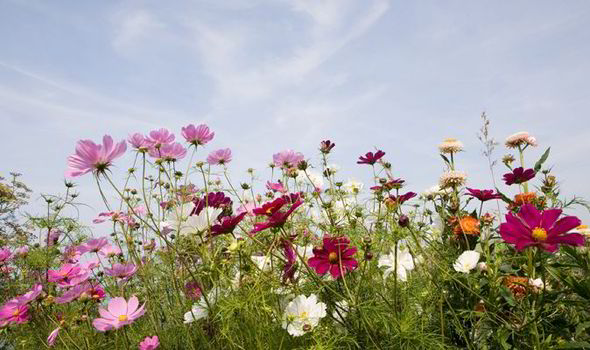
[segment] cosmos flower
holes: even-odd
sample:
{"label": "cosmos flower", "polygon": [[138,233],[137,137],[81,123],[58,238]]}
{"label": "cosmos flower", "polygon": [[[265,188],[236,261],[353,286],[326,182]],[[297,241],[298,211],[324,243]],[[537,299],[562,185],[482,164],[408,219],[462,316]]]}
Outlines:
{"label": "cosmos flower", "polygon": [[111,244],[107,244],[100,249],[99,254],[100,254],[109,258],[119,255],[123,254],[122,253],[121,249],[117,246]]}
{"label": "cosmos flower", "polygon": [[373,165],[382,158],[385,154],[385,152],[379,150],[375,153],[371,152],[367,152],[364,157],[360,156],[358,162],[357,160],[357,164],[366,164]]}
{"label": "cosmos flower", "polygon": [[83,294],[85,298],[90,298],[94,300],[98,301],[104,298],[105,294],[104,289],[98,284],[94,284],[90,282],[87,282],[77,285],[63,293],[62,296],[55,298],[56,303],[61,304],[68,303],[74,300],[80,298]]}
{"label": "cosmos flower", "polygon": [[316,273],[322,275],[329,272],[334,279],[337,279],[348,272],[358,268],[358,263],[353,256],[357,252],[357,248],[353,246],[350,246],[350,240],[345,237],[331,237],[327,234],[323,239],[323,247],[313,249],[314,256],[309,259],[308,262],[309,266],[315,269]]}
{"label": "cosmos flower", "polygon": [[335,147],[335,143],[334,143],[329,140],[325,140],[320,142],[320,152],[327,154]]}
{"label": "cosmos flower", "polygon": [[280,152],[273,155],[273,163],[274,165],[283,169],[288,169],[296,167],[298,163],[304,159],[304,155],[300,152],[296,152],[293,150],[289,149]]}
{"label": "cosmos flower", "polygon": [[186,148],[184,148],[179,142],[170,143],[164,144],[157,148],[152,146],[149,150],[149,155],[154,158],[159,159],[163,161],[173,162],[181,159],[185,157],[187,152]]}
{"label": "cosmos flower", "polygon": [[378,263],[378,267],[386,266],[386,270],[384,272],[384,279],[387,279],[390,274],[394,272],[397,278],[401,281],[406,282],[408,272],[413,270],[415,268],[414,259],[408,249],[398,249],[397,260],[397,272],[396,269],[396,262],[395,249],[392,249],[389,254],[382,255],[379,259]]}
{"label": "cosmos flower", "polygon": [[139,345],[139,350],[154,350],[158,348],[160,344],[158,336],[155,336],[151,337],[146,337]]}
{"label": "cosmos flower", "polygon": [[283,193],[283,194],[287,192],[287,190],[284,186],[280,180],[276,183],[273,183],[269,181],[267,181],[266,186],[267,189],[272,191],[274,192],[278,192]]}
{"label": "cosmos flower", "polygon": [[267,216],[267,221],[256,223],[250,233],[253,234],[272,227],[282,227],[286,222],[291,213],[299,207],[303,202],[300,198],[296,199],[288,210],[284,211],[280,210],[290,202],[283,196],[269,203],[265,203],[261,208],[254,209],[254,213],[258,215],[262,214]]}
{"label": "cosmos flower", "polygon": [[106,135],[103,138],[103,145],[98,145],[90,140],[82,140],[78,141],[75,154],[68,157],[68,168],[65,174],[68,177],[75,177],[83,175],[90,172],[103,173],[112,165],[112,161],[122,155],[126,150],[126,144],[125,139],[114,146],[112,136]]}
{"label": "cosmos flower", "polygon": [[114,263],[111,268],[105,268],[105,273],[110,276],[120,278],[122,281],[126,281],[134,275],[138,268],[135,264],[131,263],[126,264]]}
{"label": "cosmos flower", "polygon": [[480,253],[476,251],[470,250],[466,250],[458,257],[453,266],[455,271],[463,273],[468,273],[475,268],[476,268],[480,257]]}
{"label": "cosmos flower", "polygon": [[225,216],[221,219],[219,224],[214,224],[211,228],[211,236],[215,236],[223,234],[232,233],[236,227],[243,219],[247,212],[243,212],[235,216]]}
{"label": "cosmos flower", "polygon": [[227,148],[225,149],[221,149],[211,152],[207,158],[207,162],[211,165],[223,165],[229,163],[232,159],[232,154],[231,149]]}
{"label": "cosmos flower", "polygon": [[72,287],[87,280],[89,276],[89,271],[83,269],[78,265],[68,264],[64,264],[57,270],[48,270],[48,282],[55,282],[61,287]]}
{"label": "cosmos flower", "polygon": [[342,186],[345,191],[352,194],[357,194],[363,189],[364,185],[364,184],[353,179],[349,179],[349,181],[347,182]]}
{"label": "cosmos flower", "polygon": [[134,133],[134,134],[128,137],[127,142],[135,149],[140,152],[147,152],[150,147],[150,143],[142,134],[138,133]]}
{"label": "cosmos flower", "polygon": [[165,128],[160,129],[151,131],[146,139],[150,146],[150,148],[159,148],[164,145],[171,143],[175,140],[175,136],[169,130]]}
{"label": "cosmos flower", "polygon": [[567,216],[557,220],[563,211],[560,209],[549,209],[542,211],[537,210],[533,205],[526,203],[521,208],[519,214],[508,213],[505,217],[507,222],[500,224],[500,234],[506,243],[513,244],[517,250],[522,250],[530,246],[536,246],[551,253],[555,252],[558,248],[559,244],[563,244],[575,246],[582,246],[585,242],[584,236],[578,233],[567,233],[582,223],[576,216]]}
{"label": "cosmos flower", "polygon": [[22,303],[15,299],[13,299],[0,306],[0,327],[4,327],[4,326],[12,323],[17,324],[21,324],[26,323],[29,319],[29,309],[27,303]]}
{"label": "cosmos flower", "polygon": [[483,202],[494,199],[500,199],[503,197],[498,193],[497,193],[493,190],[483,190],[468,188],[466,188],[469,193],[466,195],[471,196],[476,198]]}
{"label": "cosmos flower", "polygon": [[12,256],[12,253],[8,247],[4,247],[0,249],[0,264],[4,264],[8,262]]}
{"label": "cosmos flower", "polygon": [[107,239],[105,238],[99,238],[95,239],[91,239],[87,241],[79,246],[77,248],[81,255],[87,252],[98,253],[101,249],[109,244]]}
{"label": "cosmos flower", "polygon": [[184,314],[184,323],[186,324],[191,323],[197,320],[202,319],[207,317],[209,313],[209,307],[214,305],[217,301],[221,293],[219,289],[212,289],[207,295],[207,299],[203,296],[201,296],[200,300],[192,306],[191,310]]}
{"label": "cosmos flower", "polygon": [[130,298],[128,302],[122,297],[116,297],[110,300],[107,309],[99,308],[99,313],[101,317],[93,320],[92,324],[98,331],[103,332],[114,329],[118,329],[133,322],[145,313],[144,305],[140,306],[138,299],[135,295]]}
{"label": "cosmos flower", "polygon": [[512,172],[504,174],[503,178],[506,184],[506,185],[519,184],[526,182],[535,177],[536,174],[534,170],[530,168],[525,170],[521,167],[517,167]]}
{"label": "cosmos flower", "polygon": [[196,128],[192,123],[187,126],[182,128],[181,133],[185,140],[195,146],[200,145],[204,145],[209,142],[214,138],[215,133],[210,131],[209,127],[204,124],[198,125]]}
{"label": "cosmos flower", "polygon": [[291,336],[301,336],[308,332],[312,331],[319,323],[322,318],[326,316],[326,303],[318,302],[316,294],[311,294],[310,296],[300,295],[293,299],[287,306],[283,316],[282,326]]}
{"label": "cosmos flower", "polygon": [[50,347],[54,346],[56,340],[57,340],[59,333],[59,332],[61,329],[61,327],[57,327],[59,328],[54,329],[49,335],[47,339],[48,346]]}

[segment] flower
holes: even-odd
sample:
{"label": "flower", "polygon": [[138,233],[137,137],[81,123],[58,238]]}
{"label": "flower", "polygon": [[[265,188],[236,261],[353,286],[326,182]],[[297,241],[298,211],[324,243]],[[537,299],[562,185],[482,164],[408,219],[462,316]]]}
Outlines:
{"label": "flower", "polygon": [[530,285],[530,280],[528,277],[514,276],[507,276],[503,278],[502,283],[508,288],[509,288],[516,298],[519,299],[525,296],[528,292]]}
{"label": "flower", "polygon": [[[27,246],[22,246],[16,249],[15,248],[14,254],[20,257],[24,257],[28,254],[29,250],[29,247]],[[0,260],[1,261],[2,261],[1,257]]]}
{"label": "flower", "polygon": [[181,133],[185,140],[195,146],[200,145],[204,145],[213,139],[215,133],[210,131],[209,127],[204,124],[198,125],[196,128],[193,124],[189,124],[189,125],[181,129]]}
{"label": "flower", "polygon": [[455,224],[453,228],[453,233],[456,235],[463,235],[461,234],[470,235],[480,235],[480,221],[472,216],[468,215],[460,218],[459,219],[455,218],[454,219]]}
{"label": "flower", "polygon": [[99,308],[99,313],[101,317],[93,320],[92,324],[98,331],[103,332],[113,329],[117,329],[132,323],[145,313],[144,305],[139,306],[139,302],[137,297],[133,295],[128,302],[122,297],[117,297],[110,300],[107,309]]}
{"label": "flower", "polygon": [[317,301],[317,297],[314,293],[309,296],[301,295],[294,298],[286,307],[283,318],[282,326],[291,336],[300,336],[312,330],[319,324],[320,319],[326,316],[326,304]]}
{"label": "flower", "polygon": [[186,234],[202,232],[208,229],[210,224],[215,224],[218,216],[222,213],[223,209],[211,207],[206,207],[205,210],[201,210],[198,215],[193,215],[197,208],[192,203],[188,204],[185,204],[180,208],[172,212],[168,222],[168,224],[180,234]]}
{"label": "flower", "polygon": [[283,169],[287,169],[291,168],[296,167],[298,163],[304,159],[304,155],[300,152],[296,152],[293,150],[289,149],[280,152],[273,155],[273,163],[274,165]]}
{"label": "flower", "polygon": [[150,148],[159,148],[163,145],[171,143],[175,140],[175,136],[168,129],[162,128],[160,129],[151,131],[146,139],[150,146]]}
{"label": "flower", "polygon": [[242,221],[244,217],[247,213],[243,212],[235,216],[225,216],[221,219],[219,224],[216,224],[211,227],[211,236],[215,236],[223,234],[232,233],[238,224]]}
{"label": "flower", "polygon": [[207,158],[207,162],[211,165],[222,165],[228,163],[232,160],[232,154],[230,148],[225,148],[227,149],[221,149],[211,152]]}
{"label": "flower", "polygon": [[379,150],[373,154],[373,152],[367,152],[363,158],[363,156],[359,156],[359,161],[358,159],[357,164],[366,164],[373,165],[382,158],[385,154],[385,152]]}
{"label": "flower", "polygon": [[276,183],[273,183],[269,181],[267,181],[266,186],[267,189],[272,191],[275,192],[279,192],[283,193],[283,194],[287,192],[287,190],[284,186],[280,180]]}
{"label": "flower", "polygon": [[483,190],[468,188],[466,188],[469,193],[467,193],[467,195],[474,197],[478,199],[483,202],[494,199],[500,199],[503,197],[498,193],[494,193],[494,190]]}
{"label": "flower", "polygon": [[353,194],[357,194],[363,189],[364,185],[364,184],[353,179],[351,179],[342,186],[346,192]]}
{"label": "flower", "polygon": [[128,137],[127,142],[134,148],[140,152],[145,152],[149,149],[150,145],[150,143],[142,134],[138,133],[134,133],[134,134]]}
{"label": "flower", "polygon": [[105,273],[110,276],[119,278],[123,281],[127,281],[130,277],[134,275],[138,268],[135,264],[131,263],[127,264],[114,263],[111,268],[105,268]]}
{"label": "flower", "polygon": [[408,249],[398,249],[397,258],[397,272],[396,270],[396,264],[395,249],[392,249],[390,253],[381,256],[378,261],[378,267],[388,267],[384,272],[384,279],[386,279],[392,272],[396,272],[395,275],[400,281],[407,282],[407,273],[415,268],[414,260]]}
{"label": "flower", "polygon": [[453,187],[458,187],[464,185],[468,176],[464,172],[451,170],[446,172],[442,174],[439,180],[439,186],[441,190]]}
{"label": "flower", "polygon": [[100,254],[109,258],[117,255],[121,255],[122,253],[121,249],[115,245],[107,244],[100,249],[99,254]]}
{"label": "flower", "polygon": [[207,300],[202,294],[199,301],[192,306],[191,310],[184,314],[184,323],[186,324],[191,323],[197,320],[207,317],[209,312],[209,307],[214,305],[219,297],[220,291],[219,289],[212,289],[207,295]]}
{"label": "flower", "polygon": [[463,143],[460,141],[454,138],[446,138],[438,147],[440,152],[444,154],[448,154],[455,153],[459,152],[463,150]]}
{"label": "flower", "polygon": [[286,222],[291,213],[299,207],[304,202],[297,196],[296,200],[292,201],[291,207],[286,211],[279,210],[284,207],[290,201],[285,198],[289,196],[284,196],[276,199],[272,202],[266,203],[260,208],[255,208],[254,212],[257,216],[262,214],[268,217],[266,222],[255,223],[254,228],[249,232],[252,234],[259,232],[272,227],[282,227]]}
{"label": "flower", "polygon": [[413,192],[407,192],[407,193],[400,195],[390,195],[390,196],[386,198],[386,203],[389,206],[395,207],[396,205],[400,205],[409,200],[412,198],[414,198],[417,194]]}
{"label": "flower", "polygon": [[126,144],[125,139],[114,146],[112,136],[106,135],[103,138],[103,145],[98,145],[90,140],[82,140],[78,141],[75,154],[68,157],[68,168],[65,173],[67,177],[75,177],[80,176],[92,171],[99,173],[105,172],[112,163],[113,160],[121,156],[126,150]]}
{"label": "flower", "polygon": [[314,187],[316,191],[321,191],[322,187],[323,189],[324,183],[323,176],[319,173],[313,171],[307,170],[306,173],[300,170],[296,178],[296,182],[300,185],[304,185],[310,182],[313,187]]}
{"label": "flower", "polygon": [[536,246],[544,250],[552,253],[557,250],[559,244],[578,246],[584,245],[585,241],[584,236],[578,233],[567,233],[572,229],[580,225],[581,221],[576,216],[567,216],[557,220],[562,213],[562,209],[549,209],[542,211],[537,210],[532,204],[525,203],[521,208],[517,215],[510,213],[506,214],[506,222],[500,225],[500,234],[506,243],[513,244],[517,250],[522,250],[530,246]]}
{"label": "flower", "polygon": [[83,282],[87,280],[89,276],[89,271],[82,269],[79,265],[67,264],[63,264],[59,270],[48,270],[48,282],[56,282],[61,287],[71,287]]}
{"label": "flower", "polygon": [[104,289],[98,284],[94,284],[90,282],[85,282],[85,283],[77,285],[67,291],[63,293],[63,295],[55,299],[56,303],[61,304],[68,303],[76,299],[84,297],[84,299],[90,298],[93,300],[99,301],[104,298],[105,294]]}
{"label": "flower", "polygon": [[504,174],[503,178],[506,184],[506,185],[519,184],[526,182],[535,177],[536,174],[534,170],[529,168],[530,169],[525,170],[521,167],[517,167],[512,172]]}
{"label": "flower", "polygon": [[96,239],[91,239],[89,240],[77,247],[78,252],[81,254],[88,252],[98,253],[101,249],[109,244],[107,239],[105,238],[100,238]]}
{"label": "flower", "polygon": [[159,147],[153,147],[149,149],[149,155],[154,158],[160,159],[164,161],[173,162],[181,159],[185,157],[187,152],[186,148],[184,148],[180,143],[176,142],[174,143],[170,143],[164,144]]}
{"label": "flower", "polygon": [[335,143],[334,143],[329,140],[325,140],[320,142],[320,152],[326,154],[330,153],[331,150],[335,147]]}
{"label": "flower", "polygon": [[37,299],[42,292],[42,285],[40,284],[35,284],[30,291],[22,295],[15,298],[19,303],[23,304],[27,304]]}
{"label": "flower", "polygon": [[261,256],[257,255],[253,255],[252,254],[251,259],[260,271],[269,271],[271,268],[271,262],[272,260],[270,255],[263,255]]}
{"label": "flower", "polygon": [[160,344],[158,336],[155,336],[151,337],[146,337],[139,345],[139,350],[153,350],[158,348]]}
{"label": "flower", "polygon": [[28,309],[29,311],[28,304],[19,302],[17,299],[11,299],[0,307],[0,327],[4,326],[11,323],[19,324],[26,323],[29,319]]}
{"label": "flower", "polygon": [[8,247],[5,247],[0,249],[0,264],[3,264],[8,262],[12,256],[12,253]]}
{"label": "flower", "polygon": [[329,271],[332,277],[336,280],[346,273],[355,269],[358,267],[358,263],[353,257],[357,250],[355,246],[349,247],[350,241],[347,237],[331,237],[327,234],[323,239],[323,247],[313,249],[314,256],[309,259],[308,262],[309,266],[315,269],[316,273],[323,275]]}
{"label": "flower", "polygon": [[435,185],[431,187],[422,192],[421,196],[426,199],[431,200],[432,200],[437,196],[444,196],[444,195],[449,193],[449,189],[442,189],[439,185]]}
{"label": "flower", "polygon": [[477,266],[480,257],[480,253],[476,251],[470,250],[466,250],[458,257],[453,266],[455,271],[463,273],[468,273]]}
{"label": "flower", "polygon": [[511,148],[517,148],[524,145],[525,146],[537,146],[537,142],[535,137],[530,136],[528,132],[519,132],[509,136],[506,140],[505,143],[506,147]]}
{"label": "flower", "polygon": [[49,335],[47,339],[48,346],[51,347],[55,344],[55,340],[56,341],[59,334],[59,332],[61,329],[61,327],[57,327],[59,328],[54,329]]}
{"label": "flower", "polygon": [[190,299],[197,300],[201,297],[202,293],[201,288],[200,288],[198,283],[193,281],[190,281],[185,284],[184,289],[184,293],[186,297]]}

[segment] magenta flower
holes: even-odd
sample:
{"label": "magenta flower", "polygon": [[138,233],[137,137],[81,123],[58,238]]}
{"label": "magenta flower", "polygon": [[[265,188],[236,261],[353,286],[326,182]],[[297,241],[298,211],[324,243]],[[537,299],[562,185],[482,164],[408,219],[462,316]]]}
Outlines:
{"label": "magenta flower", "polygon": [[123,297],[117,297],[110,300],[107,309],[99,308],[99,313],[101,317],[93,320],[93,325],[98,331],[103,332],[114,329],[117,329],[132,323],[146,312],[144,308],[145,304],[139,307],[139,301],[135,295],[130,298],[128,303]]}
{"label": "magenta flower", "polygon": [[359,157],[359,161],[357,161],[357,164],[366,164],[373,165],[382,158],[385,154],[385,152],[378,150],[374,155],[373,152],[370,152],[366,153],[364,157],[362,156]]}
{"label": "magenta flower", "polygon": [[88,282],[75,286],[62,294],[62,296],[56,298],[56,303],[61,304],[68,303],[72,301],[81,297],[88,298],[98,301],[104,298],[105,294],[104,290],[99,284],[95,284]]}
{"label": "magenta flower", "polygon": [[194,300],[198,300],[201,298],[202,292],[201,287],[200,289],[199,284],[193,281],[190,281],[185,284],[184,289],[185,296],[190,299]]}
{"label": "magenta flower", "polygon": [[467,188],[468,192],[467,195],[474,197],[478,199],[483,202],[490,200],[497,199],[501,199],[502,197],[499,193],[495,193],[495,191],[493,190],[483,190]]}
{"label": "magenta flower", "polygon": [[232,160],[232,154],[231,149],[227,148],[225,149],[221,149],[211,152],[207,158],[207,162],[211,165],[222,165],[228,163]]}
{"label": "magenta flower", "polygon": [[175,140],[175,136],[168,129],[162,128],[160,129],[151,131],[146,139],[150,146],[150,148],[159,148],[163,145],[171,143]]}
{"label": "magenta flower", "polygon": [[267,181],[266,186],[266,188],[275,192],[287,193],[287,190],[281,182],[273,183],[269,181]]}
{"label": "magenta flower", "polygon": [[134,148],[140,152],[145,152],[149,149],[151,144],[150,143],[142,134],[138,133],[134,133],[134,134],[130,136],[127,140],[132,146]]}
{"label": "magenta flower", "polygon": [[196,127],[192,124],[190,124],[187,126],[182,128],[182,135],[188,143],[189,142],[195,146],[200,145],[204,145],[213,139],[215,133],[210,131],[209,126],[202,124]]}
{"label": "magenta flower", "polygon": [[0,307],[0,328],[12,323],[19,324],[26,323],[29,319],[28,309],[28,305],[25,303],[21,303],[15,299],[12,299]]}
{"label": "magenta flower", "polygon": [[83,269],[78,265],[69,264],[65,264],[58,270],[48,270],[48,282],[56,282],[61,287],[71,287],[86,281],[89,276],[89,272]]}
{"label": "magenta flower", "polygon": [[30,291],[14,299],[15,300],[22,304],[27,304],[37,299],[42,292],[42,287],[44,287],[40,284],[35,284]]}
{"label": "magenta flower", "polygon": [[185,157],[187,152],[186,148],[184,148],[180,143],[176,142],[174,143],[162,144],[160,148],[153,147],[149,149],[149,155],[154,158],[160,159],[164,161],[169,161],[171,162],[179,160]]}
{"label": "magenta flower", "polygon": [[539,211],[531,204],[525,203],[521,208],[519,213],[516,215],[512,213],[506,214],[506,223],[500,224],[500,234],[505,241],[510,244],[514,244],[517,250],[522,250],[530,246],[535,246],[552,253],[557,250],[559,244],[563,244],[575,246],[582,246],[585,242],[584,236],[578,233],[571,233],[567,234],[567,232],[580,225],[581,221],[576,216],[567,216],[557,220],[562,213],[562,209],[548,209],[544,211]]}
{"label": "magenta flower", "polygon": [[247,212],[242,213],[235,216],[225,216],[220,219],[220,223],[216,224],[211,227],[211,236],[215,236],[223,234],[232,233],[236,227],[243,219]]}
{"label": "magenta flower", "polygon": [[101,249],[109,244],[107,239],[105,238],[100,238],[96,239],[91,239],[87,241],[79,246],[77,248],[81,255],[87,252],[98,253]]}
{"label": "magenta flower", "polygon": [[326,154],[330,153],[331,150],[335,147],[335,143],[333,143],[329,140],[325,140],[320,142],[320,152]]}
{"label": "magenta flower", "polygon": [[293,245],[291,241],[287,239],[283,239],[282,244],[284,255],[286,259],[286,262],[283,270],[283,274],[282,279],[285,284],[288,280],[295,281],[295,274],[297,269],[296,262],[297,257]]}
{"label": "magenta flower", "polygon": [[29,247],[27,246],[24,246],[17,248],[14,253],[16,254],[15,255],[22,257],[24,257],[28,254],[29,250]]}
{"label": "magenta flower", "polygon": [[93,171],[97,173],[101,173],[107,170],[109,166],[111,166],[113,160],[121,156],[126,150],[126,144],[125,139],[114,146],[112,136],[106,135],[103,138],[103,145],[98,145],[90,140],[82,140],[78,141],[75,154],[68,157],[68,168],[66,172],[66,177],[77,177]]}
{"label": "magenta flower", "polygon": [[503,178],[506,184],[506,185],[519,184],[526,182],[535,177],[536,173],[533,169],[529,169],[525,170],[521,167],[517,167],[512,172],[504,174]]}
{"label": "magenta flower", "polygon": [[[281,227],[285,224],[288,218],[294,210],[298,208],[303,202],[299,197],[294,201],[287,200],[288,196],[284,196],[262,206],[264,207],[254,209],[254,213],[258,214],[263,214],[268,217],[266,222],[256,223],[250,233],[253,234],[264,230],[268,228],[275,227],[273,228]],[[286,211],[281,211],[282,207],[290,202],[292,203],[291,207]]]}
{"label": "magenta flower", "polygon": [[345,237],[331,237],[327,235],[323,239],[323,248],[313,248],[314,256],[309,259],[308,262],[309,266],[315,269],[316,273],[323,275],[329,271],[331,275],[334,279],[337,279],[348,272],[358,268],[358,263],[353,256],[357,252],[357,248],[353,246],[349,246],[350,240]]}
{"label": "magenta flower", "polygon": [[12,253],[9,248],[5,247],[1,249],[0,250],[0,264],[3,264],[8,262],[12,256]]}
{"label": "magenta flower", "polygon": [[289,169],[297,166],[300,161],[304,160],[304,155],[301,153],[290,149],[286,150],[280,152],[273,155],[273,161],[274,165],[283,169]]}
{"label": "magenta flower", "polygon": [[131,263],[127,264],[114,263],[111,268],[105,268],[105,273],[110,276],[119,278],[126,282],[130,277],[134,275],[138,268],[135,264]]}
{"label": "magenta flower", "polygon": [[407,192],[407,193],[400,195],[390,195],[389,198],[394,201],[398,204],[402,204],[412,198],[416,196],[417,194],[413,192]]}
{"label": "magenta flower", "polygon": [[61,327],[57,327],[59,328],[54,329],[49,335],[47,339],[48,346],[50,347],[54,346],[56,340],[57,340],[59,333],[59,332],[61,329]]}
{"label": "magenta flower", "polygon": [[146,337],[139,345],[139,350],[153,350],[158,348],[160,344],[159,342],[159,338],[156,336],[152,336],[154,337]]}

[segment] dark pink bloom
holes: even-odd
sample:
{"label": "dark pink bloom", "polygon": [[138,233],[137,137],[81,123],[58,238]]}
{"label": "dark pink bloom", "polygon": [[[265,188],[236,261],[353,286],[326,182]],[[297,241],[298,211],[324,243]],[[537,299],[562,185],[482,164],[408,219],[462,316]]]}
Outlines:
{"label": "dark pink bloom", "polygon": [[513,170],[512,172],[504,174],[503,178],[506,184],[506,185],[519,184],[526,182],[535,177],[536,173],[533,169],[528,169],[524,170],[521,166]]}
{"label": "dark pink bloom", "polygon": [[269,181],[267,181],[266,188],[275,192],[287,193],[287,189],[284,186],[280,181],[277,183],[273,183]]}
{"label": "dark pink bloom", "polygon": [[144,305],[139,306],[139,302],[136,296],[132,296],[128,302],[122,297],[113,298],[109,303],[107,309],[99,308],[99,313],[101,317],[93,320],[93,326],[99,331],[103,332],[114,329],[120,328],[133,322],[145,313]]}
{"label": "dark pink bloom", "polygon": [[27,304],[37,299],[42,292],[42,285],[40,284],[35,284],[30,291],[22,295],[15,298],[19,303],[23,304]]}
{"label": "dark pink bloom", "polygon": [[297,166],[300,161],[304,160],[304,155],[301,153],[290,149],[286,150],[280,152],[273,155],[273,161],[274,165],[283,169],[289,169]]}
{"label": "dark pink bloom", "polygon": [[323,275],[329,271],[331,275],[334,279],[337,279],[348,272],[357,268],[358,263],[353,256],[357,252],[357,248],[353,246],[350,246],[350,240],[345,237],[331,237],[327,235],[323,239],[323,248],[313,248],[314,256],[309,259],[308,262],[309,266],[315,269],[316,273]]}
{"label": "dark pink bloom", "polygon": [[335,143],[333,143],[329,140],[325,140],[320,142],[320,152],[327,154],[335,147]]}
{"label": "dark pink bloom", "polygon": [[150,148],[159,148],[163,145],[171,143],[175,140],[175,136],[168,129],[162,128],[160,129],[151,131],[146,139],[150,146]]}
{"label": "dark pink bloom", "polygon": [[296,254],[293,245],[291,241],[287,239],[282,239],[282,243],[284,254],[286,261],[283,271],[283,283],[285,283],[289,280],[294,281],[295,277],[295,273],[297,269],[296,262]]}
{"label": "dark pink bloom", "polygon": [[467,188],[468,192],[467,195],[474,197],[478,199],[483,202],[490,200],[497,199],[501,199],[502,197],[501,195],[497,193],[496,194],[494,190],[483,190]]}
{"label": "dark pink bloom", "polygon": [[184,148],[180,143],[176,142],[174,143],[162,144],[160,148],[153,147],[149,149],[149,155],[154,158],[160,159],[164,161],[176,161],[181,159],[185,157],[187,152],[186,148]]}
{"label": "dark pink bloom", "polygon": [[153,350],[158,348],[160,344],[159,342],[159,338],[156,336],[152,336],[154,337],[146,337],[139,345],[139,350]]}
{"label": "dark pink bloom", "polygon": [[57,327],[59,328],[54,329],[49,335],[47,339],[48,346],[51,347],[55,344],[55,340],[56,341],[60,331],[61,327]]}
{"label": "dark pink bloom", "polygon": [[119,278],[126,282],[130,277],[134,275],[138,268],[135,264],[131,263],[127,264],[114,263],[111,268],[105,268],[105,273],[110,276]]}
{"label": "dark pink bloom", "polygon": [[359,161],[357,161],[357,164],[366,164],[373,165],[382,158],[385,154],[385,152],[378,150],[374,155],[373,152],[370,152],[366,153],[364,157],[362,156],[359,157]]}
{"label": "dark pink bloom", "polygon": [[126,142],[124,140],[115,145],[111,136],[105,135],[103,138],[103,145],[98,145],[90,140],[82,140],[78,141],[75,154],[68,157],[68,169],[65,176],[72,177],[80,176],[89,172],[94,171],[98,173],[104,172],[111,165],[113,160],[121,156],[126,151]]}
{"label": "dark pink bloom", "polygon": [[27,303],[21,303],[15,299],[12,299],[0,307],[0,327],[4,326],[11,323],[19,324],[26,323],[29,318],[28,310],[29,310]]}
{"label": "dark pink bloom", "polygon": [[0,264],[4,264],[8,262],[12,256],[12,253],[9,248],[5,247],[1,249],[0,250]]}
{"label": "dark pink bloom", "polygon": [[292,202],[291,207],[286,211],[282,211],[280,210],[284,205],[290,203],[289,196],[283,196],[270,203],[265,204],[262,208],[258,208],[253,211],[258,215],[260,213],[265,215],[268,217],[266,222],[256,223],[250,233],[253,234],[272,227],[282,227],[286,222],[291,213],[300,206],[304,202],[299,198],[297,197],[296,201]]}
{"label": "dark pink bloom", "polygon": [[187,126],[182,128],[182,135],[186,141],[196,146],[199,145],[204,145],[213,139],[215,133],[210,131],[209,126],[202,124],[196,127],[192,124],[190,124]]}
{"label": "dark pink bloom", "polygon": [[79,246],[77,248],[81,255],[87,252],[98,253],[101,249],[109,244],[107,239],[105,238],[100,238],[96,239],[91,239],[87,241]]}
{"label": "dark pink bloom", "polygon": [[198,198],[192,199],[195,207],[191,213],[191,215],[199,215],[204,208],[207,207],[219,208],[223,209],[227,208],[231,208],[232,204],[232,200],[222,192],[210,192],[202,198]]}
{"label": "dark pink bloom", "polygon": [[63,295],[55,299],[58,304],[68,303],[83,296],[86,298],[89,298],[98,301],[104,298],[105,294],[104,289],[98,284],[94,284],[90,282],[86,282],[75,286],[62,294]]}
{"label": "dark pink bloom", "polygon": [[211,165],[221,165],[229,163],[232,159],[232,154],[230,148],[225,148],[227,149],[221,149],[211,152],[207,158],[207,162]]}
{"label": "dark pink bloom", "polygon": [[184,292],[186,297],[193,300],[199,300],[202,294],[202,291],[198,284],[199,283],[194,282],[190,281],[192,282],[187,282],[184,287],[185,291]]}
{"label": "dark pink bloom", "polygon": [[246,214],[245,212],[242,213],[235,216],[225,216],[220,219],[220,223],[216,224],[211,227],[211,236],[215,236],[223,234],[232,233],[236,227],[243,219]]}
{"label": "dark pink bloom", "polygon": [[394,201],[398,204],[402,204],[408,200],[416,196],[417,194],[413,192],[408,192],[402,195],[390,195],[389,198]]}
{"label": "dark pink bloom", "polygon": [[48,282],[56,282],[61,287],[71,287],[86,281],[89,276],[89,271],[82,269],[79,265],[65,264],[58,270],[48,270]]}
{"label": "dark pink bloom", "polygon": [[512,213],[506,214],[506,223],[500,224],[500,233],[502,237],[507,243],[514,244],[517,250],[522,250],[530,246],[535,246],[552,253],[558,249],[559,244],[563,244],[575,246],[582,246],[585,242],[584,236],[578,233],[566,233],[580,225],[581,221],[576,216],[567,216],[557,220],[563,211],[560,209],[549,209],[542,211],[537,210],[532,204],[525,203],[521,208],[519,213],[516,215]]}
{"label": "dark pink bloom", "polygon": [[138,133],[134,133],[134,134],[130,136],[127,140],[132,146],[134,148],[140,152],[145,152],[149,149],[150,145],[150,143],[142,134]]}
{"label": "dark pink bloom", "polygon": [[404,180],[400,178],[397,179],[393,178],[389,178],[391,179],[381,186],[374,186],[369,189],[373,190],[377,192],[384,191],[389,191],[393,189],[400,189],[404,186],[405,180]]}

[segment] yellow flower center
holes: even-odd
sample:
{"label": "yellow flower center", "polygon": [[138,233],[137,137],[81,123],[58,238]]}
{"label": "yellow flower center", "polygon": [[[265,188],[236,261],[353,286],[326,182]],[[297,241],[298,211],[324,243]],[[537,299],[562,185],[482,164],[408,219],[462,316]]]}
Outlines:
{"label": "yellow flower center", "polygon": [[535,227],[532,232],[532,236],[535,240],[540,241],[544,241],[547,239],[547,235],[548,235],[546,230],[542,228],[538,227]]}
{"label": "yellow flower center", "polygon": [[126,321],[128,320],[128,316],[126,315],[120,315],[118,318],[119,321],[122,322]]}
{"label": "yellow flower center", "polygon": [[16,317],[19,316],[20,312],[18,309],[14,311],[12,315],[14,316],[12,317]]}
{"label": "yellow flower center", "polygon": [[580,225],[576,228],[579,229],[587,229],[588,227],[588,225]]}
{"label": "yellow flower center", "polygon": [[308,313],[304,311],[304,313],[303,311],[300,315],[300,318],[306,318],[308,317]]}
{"label": "yellow flower center", "polygon": [[331,252],[328,257],[330,263],[337,263],[339,259],[338,258],[338,254],[335,252]]}

